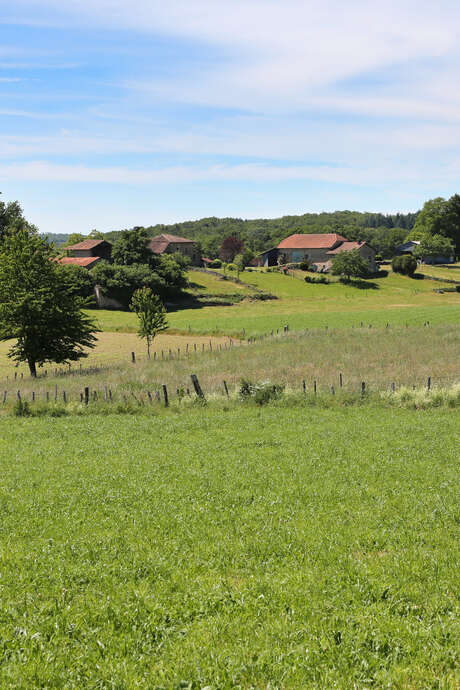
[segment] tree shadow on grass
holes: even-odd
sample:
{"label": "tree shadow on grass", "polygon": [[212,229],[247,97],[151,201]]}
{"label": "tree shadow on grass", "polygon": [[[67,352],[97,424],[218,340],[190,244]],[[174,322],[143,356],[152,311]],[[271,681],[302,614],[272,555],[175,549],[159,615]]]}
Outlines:
{"label": "tree shadow on grass", "polygon": [[359,289],[364,290],[377,290],[381,287],[376,283],[372,281],[356,278],[348,280],[342,281],[345,285]]}

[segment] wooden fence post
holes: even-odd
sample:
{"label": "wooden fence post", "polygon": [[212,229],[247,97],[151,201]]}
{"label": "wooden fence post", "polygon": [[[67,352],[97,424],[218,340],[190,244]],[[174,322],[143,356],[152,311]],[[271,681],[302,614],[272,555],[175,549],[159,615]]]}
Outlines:
{"label": "wooden fence post", "polygon": [[194,374],[192,374],[191,377],[195,392],[196,392],[197,396],[203,400],[205,400],[205,397],[198,380],[197,376]]}
{"label": "wooden fence post", "polygon": [[361,394],[364,394],[365,392],[366,385],[364,380],[363,382],[362,380],[361,387]]}
{"label": "wooden fence post", "polygon": [[162,385],[164,400],[164,406],[167,407],[168,407],[169,404],[168,395],[166,383]]}
{"label": "wooden fence post", "polygon": [[431,376],[429,376],[427,380],[427,390],[430,391],[431,389]]}
{"label": "wooden fence post", "polygon": [[85,387],[84,390],[84,400],[86,405],[88,405],[89,401],[89,387]]}
{"label": "wooden fence post", "polygon": [[313,386],[314,390],[314,394],[316,395],[317,393],[317,383],[315,379]]}
{"label": "wooden fence post", "polygon": [[229,393],[226,381],[224,379],[223,383],[225,391],[227,398],[229,398]]}
{"label": "wooden fence post", "polygon": [[343,380],[342,373],[339,373],[339,385],[341,389],[343,386]]}
{"label": "wooden fence post", "polygon": [[306,394],[306,381],[304,380],[303,379],[302,384],[303,394]]}
{"label": "wooden fence post", "polygon": [[133,365],[136,362],[135,353],[133,352],[131,352],[131,357]]}

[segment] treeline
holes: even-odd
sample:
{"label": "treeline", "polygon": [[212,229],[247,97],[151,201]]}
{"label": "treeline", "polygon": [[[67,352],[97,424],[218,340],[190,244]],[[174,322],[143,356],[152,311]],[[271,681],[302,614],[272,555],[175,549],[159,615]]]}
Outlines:
{"label": "treeline", "polygon": [[[418,213],[398,214],[363,213],[352,211],[337,211],[328,213],[294,215],[273,219],[244,220],[239,218],[221,218],[213,217],[167,225],[159,224],[145,228],[150,236],[166,233],[183,236],[198,242],[204,255],[213,258],[218,255],[220,246],[226,237],[236,235],[253,251],[257,253],[276,245],[285,237],[294,233],[320,233],[337,232],[343,234],[350,240],[364,240],[370,243],[376,251],[386,256],[392,256],[395,247],[403,241],[413,227]],[[120,231],[105,233],[106,240],[114,241],[118,238]]]}

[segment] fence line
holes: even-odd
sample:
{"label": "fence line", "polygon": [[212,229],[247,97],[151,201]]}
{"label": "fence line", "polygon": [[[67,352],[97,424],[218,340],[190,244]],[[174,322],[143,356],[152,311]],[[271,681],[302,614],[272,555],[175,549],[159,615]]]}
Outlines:
{"label": "fence line", "polygon": [[[169,347],[167,352],[163,349],[153,351],[153,356],[139,359],[135,352],[131,352],[128,361],[135,365],[138,361],[159,361],[161,352],[161,361],[177,360],[183,356],[187,358],[196,354],[203,354],[207,352],[222,352],[237,347],[254,344],[270,338],[276,338],[281,335],[298,337],[304,335],[314,334],[323,330],[323,327],[304,329],[297,331],[290,331],[290,324],[285,324],[282,328],[274,329],[266,333],[254,336],[245,337],[245,329],[243,328],[243,339],[237,339],[228,336],[228,342],[215,344],[214,350],[210,339],[206,350],[206,343],[202,343],[201,352],[197,346],[197,343],[193,343],[193,352],[188,341],[183,349],[177,347],[177,355]],[[124,363],[121,361],[117,361],[107,365],[92,365],[85,368],[80,361],[78,367],[73,367],[70,363],[60,368],[54,366],[54,377],[75,376],[88,376],[110,370],[115,366]],[[340,328],[331,328],[325,324],[324,329],[327,334],[331,335],[335,332],[345,330]],[[361,321],[357,328],[379,330],[371,324],[366,325]],[[44,369],[42,373],[37,376],[38,379],[48,378],[48,369]],[[385,330],[391,327],[388,321],[385,326],[380,327]],[[12,380],[18,381],[18,372],[16,371]],[[431,325],[429,321],[424,321],[423,328]],[[20,371],[20,380],[24,380],[24,373]],[[4,381],[8,384],[10,379],[9,374]],[[404,328],[409,329],[407,321]],[[353,324],[351,330],[356,329]],[[29,380],[35,380],[32,376]]]}

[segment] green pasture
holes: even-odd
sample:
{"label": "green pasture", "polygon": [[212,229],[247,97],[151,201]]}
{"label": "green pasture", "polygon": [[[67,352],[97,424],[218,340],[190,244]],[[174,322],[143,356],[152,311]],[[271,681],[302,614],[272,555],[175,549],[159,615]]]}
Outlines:
{"label": "green pasture", "polygon": [[331,409],[242,406],[145,417],[120,415],[0,421],[0,595],[0,687],[5,688],[372,688],[457,688],[459,684],[458,572],[459,568],[459,424],[456,410],[415,411],[374,406]]}
{"label": "green pasture", "polygon": [[[233,335],[257,335],[280,329],[287,323],[292,330],[323,327],[340,328],[356,327],[361,324],[377,326],[394,325],[422,325],[427,321],[436,324],[458,323],[460,319],[460,293],[437,293],[433,291],[440,285],[432,280],[418,280],[390,273],[388,277],[366,281],[367,288],[344,285],[336,281],[328,285],[308,284],[296,277],[258,271],[245,272],[241,274],[242,282],[274,295],[279,299],[264,301],[252,301],[248,299],[231,306],[197,306],[178,307],[168,313],[168,319],[171,332],[189,333],[219,333]],[[217,294],[224,295],[246,290],[250,295],[250,288],[202,272],[192,271],[188,277],[192,281],[194,294]],[[93,313],[103,331],[134,332],[137,324],[135,315],[128,312],[113,312],[100,310]]]}

